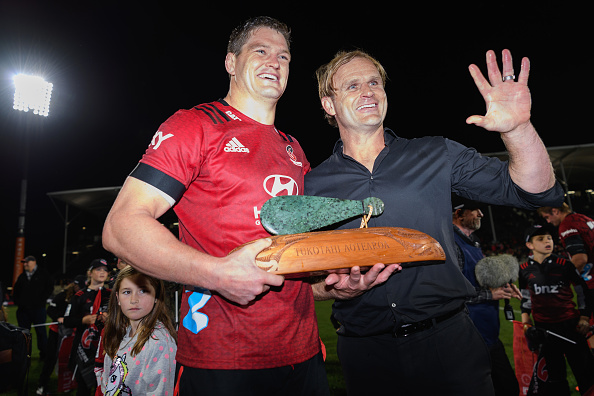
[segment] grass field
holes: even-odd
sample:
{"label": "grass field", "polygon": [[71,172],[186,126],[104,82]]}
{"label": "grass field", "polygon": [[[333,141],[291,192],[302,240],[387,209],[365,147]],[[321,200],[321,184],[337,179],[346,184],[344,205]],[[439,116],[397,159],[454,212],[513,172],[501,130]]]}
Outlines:
{"label": "grass field", "polygon": [[[327,354],[326,369],[332,395],[337,396],[341,396],[346,395],[344,381],[342,375],[339,361],[336,354],[336,344],[337,336],[330,320],[331,306],[331,301],[316,302],[316,309],[320,331],[320,335],[326,347]],[[32,361],[28,379],[29,387],[29,395],[35,395],[37,380],[41,371],[42,366],[36,346],[36,338],[35,331],[32,332],[33,340]],[[500,337],[506,348],[507,353],[510,358],[513,366],[513,350],[512,348],[513,330],[511,322],[505,321],[501,315],[501,330]],[[572,392],[572,396],[580,394],[575,390],[576,383],[570,369],[568,369],[568,379]],[[7,308],[10,323],[16,324],[16,307],[11,306]],[[514,308],[517,320],[520,320],[519,305],[519,301],[512,299],[512,305]],[[49,386],[50,391],[57,389],[57,381],[55,373],[51,378]],[[9,392],[4,395],[12,396],[16,396],[17,392]],[[69,395],[75,392],[68,393],[53,393],[53,395]]]}

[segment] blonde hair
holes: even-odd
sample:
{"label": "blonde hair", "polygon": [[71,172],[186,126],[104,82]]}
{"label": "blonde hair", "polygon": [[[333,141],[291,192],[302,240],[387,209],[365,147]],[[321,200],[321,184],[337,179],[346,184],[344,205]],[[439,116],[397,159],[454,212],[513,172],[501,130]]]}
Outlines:
{"label": "blonde hair", "polygon": [[[383,85],[385,86],[387,81],[387,74],[381,63],[367,53],[361,50],[353,50],[351,51],[339,51],[330,62],[319,67],[316,72],[316,76],[318,84],[318,89],[319,99],[321,100],[325,97],[331,97],[336,93],[333,83],[333,78],[339,68],[356,58],[363,58],[369,60],[374,64],[378,71],[382,80]],[[330,125],[337,127],[338,125],[335,117],[324,112],[326,118]]]}
{"label": "blonde hair", "polygon": [[537,213],[540,215],[547,214],[552,214],[552,210],[554,209],[558,209],[561,213],[571,213],[571,210],[567,203],[563,203],[561,207],[541,207],[537,209]]}

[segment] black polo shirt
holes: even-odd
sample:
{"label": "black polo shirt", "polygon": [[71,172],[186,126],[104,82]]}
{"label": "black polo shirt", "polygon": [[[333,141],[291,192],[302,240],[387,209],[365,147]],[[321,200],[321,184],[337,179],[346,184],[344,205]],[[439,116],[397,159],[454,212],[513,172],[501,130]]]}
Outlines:
{"label": "black polo shirt", "polygon": [[[385,204],[385,210],[380,216],[370,218],[369,227],[402,227],[415,229],[426,233],[440,242],[447,256],[446,263],[409,267],[394,275],[385,283],[352,300],[336,301],[333,306],[335,316],[343,325],[341,332],[346,335],[361,336],[391,332],[394,327],[438,316],[460,307],[475,291],[458,269],[452,226],[451,191],[478,202],[534,209],[541,206],[560,206],[564,192],[558,183],[549,191],[539,194],[531,194],[522,190],[513,183],[509,175],[507,162],[482,156],[476,150],[442,137],[426,137],[414,139],[399,138],[391,129],[385,129],[385,146],[376,159],[372,174],[367,168],[350,157],[343,154],[342,141],[337,141],[332,155],[305,176],[305,195],[312,195],[359,200],[369,197],[379,197]],[[338,225],[338,228],[359,228],[360,218]]]}

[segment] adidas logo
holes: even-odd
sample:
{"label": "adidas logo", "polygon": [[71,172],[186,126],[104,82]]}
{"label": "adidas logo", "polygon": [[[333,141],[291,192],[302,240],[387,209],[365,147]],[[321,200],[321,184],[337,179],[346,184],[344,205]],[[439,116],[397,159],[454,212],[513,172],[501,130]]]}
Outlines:
{"label": "adidas logo", "polygon": [[224,151],[227,152],[242,152],[249,153],[249,149],[244,146],[234,137],[225,145]]}

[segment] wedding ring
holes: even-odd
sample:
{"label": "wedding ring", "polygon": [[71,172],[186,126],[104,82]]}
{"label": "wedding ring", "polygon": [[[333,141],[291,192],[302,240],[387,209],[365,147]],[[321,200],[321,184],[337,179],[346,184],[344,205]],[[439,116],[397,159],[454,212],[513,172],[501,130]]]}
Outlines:
{"label": "wedding ring", "polygon": [[508,80],[515,80],[515,75],[507,75],[509,76],[504,76],[503,78],[503,82],[507,81]]}

